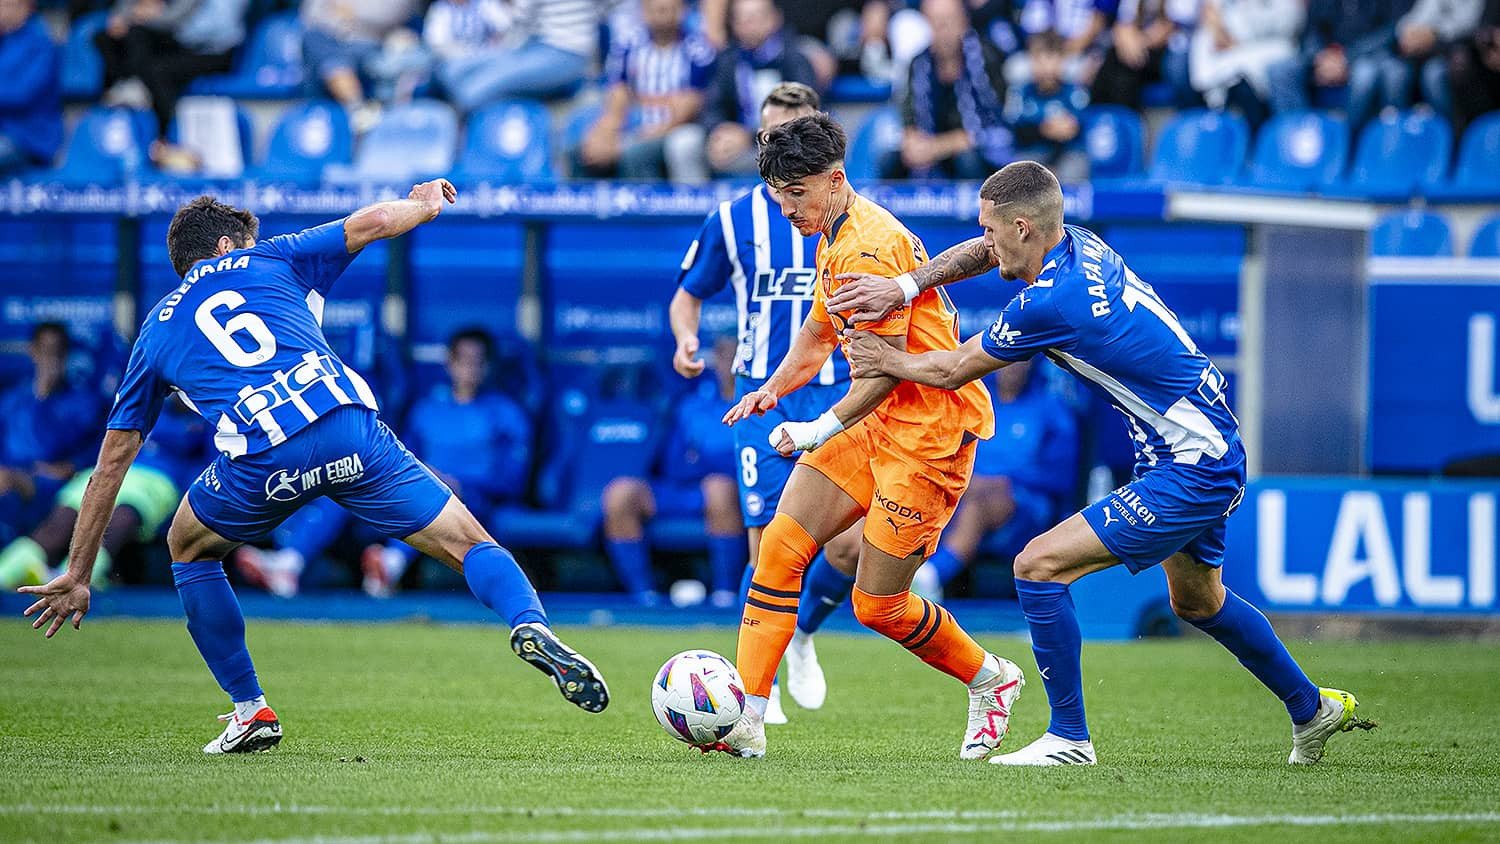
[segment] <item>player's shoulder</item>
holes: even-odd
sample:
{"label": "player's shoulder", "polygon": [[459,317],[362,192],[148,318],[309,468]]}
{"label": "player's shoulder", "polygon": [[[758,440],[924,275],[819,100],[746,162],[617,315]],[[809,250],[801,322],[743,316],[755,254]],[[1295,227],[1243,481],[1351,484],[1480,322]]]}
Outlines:
{"label": "player's shoulder", "polygon": [[894,250],[904,252],[915,239],[909,230],[889,210],[860,196],[834,226],[826,248],[834,254],[851,257],[864,256],[879,260],[879,251]]}
{"label": "player's shoulder", "polygon": [[913,238],[912,232],[894,214],[883,206],[863,196],[859,196],[851,207],[849,213],[850,220],[855,226],[856,235],[862,238],[881,239],[896,236],[909,240]]}

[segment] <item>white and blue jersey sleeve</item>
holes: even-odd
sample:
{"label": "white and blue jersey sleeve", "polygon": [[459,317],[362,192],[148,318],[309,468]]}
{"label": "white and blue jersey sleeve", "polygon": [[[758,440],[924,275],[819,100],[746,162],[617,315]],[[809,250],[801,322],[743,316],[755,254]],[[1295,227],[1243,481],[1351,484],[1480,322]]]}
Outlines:
{"label": "white and blue jersey sleeve", "polygon": [[137,343],[130,354],[125,373],[118,390],[106,424],[107,430],[133,430],[141,432],[143,438],[151,431],[160,415],[165,400],[172,388],[161,380],[153,368],[145,344]]}
{"label": "white and blue jersey sleeve", "polygon": [[720,211],[716,210],[708,216],[688,250],[681,265],[678,281],[680,287],[699,299],[706,300],[723,290],[728,284],[734,270],[728,257],[725,247]]}
{"label": "white and blue jersey sleeve", "polygon": [[294,277],[308,289],[326,297],[332,285],[357,255],[348,251],[344,227],[347,217],[294,233],[272,237],[261,245],[267,250],[282,257],[292,267]]}
{"label": "white and blue jersey sleeve", "polygon": [[1050,298],[1050,289],[1039,290],[1034,287],[1029,287],[1017,293],[1002,311],[1001,315],[984,335],[982,344],[985,351],[997,359],[1009,362],[1020,362],[1053,348],[1070,348],[1077,334]]}

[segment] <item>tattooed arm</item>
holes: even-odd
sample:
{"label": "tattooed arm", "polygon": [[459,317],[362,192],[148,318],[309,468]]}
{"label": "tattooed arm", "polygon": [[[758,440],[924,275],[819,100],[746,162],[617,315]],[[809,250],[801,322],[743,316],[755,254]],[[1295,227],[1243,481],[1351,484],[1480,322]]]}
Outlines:
{"label": "tattooed arm", "polygon": [[[851,323],[881,320],[914,297],[897,280],[866,273],[841,274],[838,278],[847,280],[826,303],[830,312],[854,311],[849,317]],[[908,274],[908,281],[918,293],[943,285],[980,275],[998,266],[982,237],[975,237],[947,249],[927,263]]]}

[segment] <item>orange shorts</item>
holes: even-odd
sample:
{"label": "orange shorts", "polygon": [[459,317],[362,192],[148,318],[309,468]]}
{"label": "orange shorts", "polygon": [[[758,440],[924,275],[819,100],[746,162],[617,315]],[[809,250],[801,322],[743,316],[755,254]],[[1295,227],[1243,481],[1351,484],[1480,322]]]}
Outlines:
{"label": "orange shorts", "polygon": [[901,559],[920,551],[924,559],[936,551],[939,540],[972,476],[977,441],[966,441],[953,456],[930,460],[917,459],[902,449],[878,419],[869,415],[813,452],[805,452],[798,462],[825,476],[867,509],[863,536],[872,546]]}

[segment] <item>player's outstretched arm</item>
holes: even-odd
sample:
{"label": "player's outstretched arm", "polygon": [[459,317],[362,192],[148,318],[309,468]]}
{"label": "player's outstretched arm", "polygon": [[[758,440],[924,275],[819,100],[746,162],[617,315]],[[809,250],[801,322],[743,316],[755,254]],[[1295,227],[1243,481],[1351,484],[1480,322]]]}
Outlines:
{"label": "player's outstretched arm", "polygon": [[357,252],[375,241],[397,237],[410,231],[417,226],[435,219],[439,214],[445,201],[450,204],[456,202],[456,188],[447,180],[442,178],[414,185],[407,199],[375,203],[357,211],[346,219],[344,226],[346,248],[351,253]]}
{"label": "player's outstretched arm", "polygon": [[700,345],[698,333],[701,321],[702,300],[679,286],[669,305],[669,323],[677,345],[672,361],[675,372],[685,377],[694,378],[702,374],[706,365],[698,356]]}
{"label": "player's outstretched arm", "polygon": [[724,424],[731,425],[752,415],[763,415],[775,407],[781,397],[803,386],[817,374],[837,343],[837,334],[830,323],[810,318],[804,321],[787,355],[761,388],[748,393],[726,413],[722,420]]}
{"label": "player's outstretched arm", "polygon": [[[829,439],[861,420],[878,406],[900,382],[898,378],[881,376],[861,379],[852,382],[846,395],[816,420],[784,422],[775,427],[769,437],[770,443],[784,456],[791,456],[795,451],[816,449]],[[887,336],[869,334],[894,349],[904,348],[906,335]]]}
{"label": "player's outstretched arm", "polygon": [[96,557],[125,475],[143,443],[140,431],[111,430],[106,432],[97,463],[84,492],[70,547],[68,569],[45,585],[20,587],[19,592],[36,595],[38,599],[22,613],[27,617],[41,611],[32,628],[39,629],[51,622],[45,637],[50,638],[70,619],[76,630],[89,609],[89,586]]}
{"label": "player's outstretched arm", "polygon": [[931,351],[915,355],[893,347],[883,338],[868,332],[849,330],[844,335],[850,341],[846,348],[851,364],[851,374],[857,379],[881,380],[886,377],[952,390],[1008,365],[984,350],[982,333],[975,335],[956,349],[949,351]]}
{"label": "player's outstretched arm", "polygon": [[881,321],[904,304],[908,304],[922,292],[943,285],[983,274],[998,265],[981,237],[976,237],[951,247],[909,273],[892,278],[866,273],[842,273],[836,277],[846,282],[828,299],[827,307],[830,312],[853,311],[849,321],[856,323]]}

